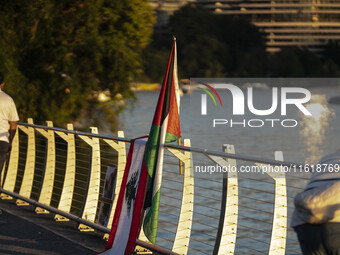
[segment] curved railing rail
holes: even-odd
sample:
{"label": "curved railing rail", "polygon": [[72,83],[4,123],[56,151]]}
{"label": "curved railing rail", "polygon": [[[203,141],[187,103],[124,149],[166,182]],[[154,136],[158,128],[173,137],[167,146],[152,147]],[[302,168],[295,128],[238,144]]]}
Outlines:
{"label": "curved railing rail", "polygon": [[[212,151],[191,147],[189,139],[184,139],[184,146],[166,145],[167,150],[165,157],[157,245],[150,245],[141,231],[137,244],[161,254],[204,254],[265,253],[272,254],[299,253],[297,240],[288,225],[288,216],[293,209],[292,202],[295,193],[302,189],[301,182],[306,182],[308,175],[297,178],[288,174],[268,172],[264,175],[239,175],[236,171],[214,176],[196,172],[198,166],[238,167],[243,164],[256,164],[260,169],[269,165],[293,167],[301,164],[284,161],[282,152],[276,152],[274,159],[268,159],[237,154],[233,145],[224,144],[222,152]],[[35,212],[43,214],[51,212],[55,214],[55,220],[60,221],[72,220],[79,223],[78,227],[80,231],[101,231],[106,238],[112,221],[125,165],[127,148],[131,140],[125,137],[121,130],[117,137],[100,135],[97,128],[90,128],[90,132],[75,131],[72,124],[67,124],[67,129],[57,128],[49,121],[46,126],[32,124],[33,120],[29,118],[28,123],[19,123],[17,133],[13,141],[12,151],[3,172],[3,179],[2,199],[17,199],[17,205],[22,206],[32,204],[36,206]],[[114,165],[114,185],[111,189],[114,195],[111,200],[104,197],[104,187],[106,180],[106,172]],[[183,176],[179,170],[179,160],[184,166]]]}

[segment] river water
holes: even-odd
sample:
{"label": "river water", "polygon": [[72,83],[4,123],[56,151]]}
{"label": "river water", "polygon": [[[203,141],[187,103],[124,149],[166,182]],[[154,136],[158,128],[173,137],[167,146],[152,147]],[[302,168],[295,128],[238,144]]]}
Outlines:
{"label": "river water", "polygon": [[[325,85],[309,88],[313,98],[304,105],[313,116],[306,116],[294,106],[287,107],[287,115],[282,117],[279,110],[269,117],[273,119],[294,119],[299,124],[295,127],[284,127],[277,121],[274,127],[267,123],[260,127],[250,127],[237,124],[231,128],[230,124],[213,126],[213,119],[218,118],[241,123],[243,119],[266,119],[266,117],[257,117],[247,111],[244,116],[235,118],[231,113],[232,101],[231,95],[222,91],[218,91],[224,107],[215,106],[211,99],[208,103],[208,116],[201,116],[201,103],[202,91],[194,90],[191,95],[185,95],[181,97],[180,115],[182,138],[190,138],[192,146],[218,151],[222,151],[222,144],[231,144],[235,146],[236,153],[258,157],[273,159],[275,150],[283,151],[285,161],[312,164],[316,164],[321,157],[340,149],[339,135],[340,131],[340,105],[328,104],[328,99],[333,96],[340,95],[340,87]],[[240,185],[247,189],[244,193],[240,189],[240,207],[239,228],[236,246],[236,254],[259,254],[268,252],[271,229],[271,225],[263,226],[272,220],[272,215],[266,218],[263,213],[254,213],[253,209],[259,212],[266,211],[272,214],[274,197],[273,190],[274,184],[270,178],[261,176],[257,182],[240,180]],[[137,92],[138,100],[133,108],[128,108],[120,117],[120,130],[124,130],[125,136],[129,138],[143,136],[149,132],[158,97],[158,91]],[[189,254],[212,254],[216,229],[212,230],[194,222],[192,238],[197,240],[190,242]],[[293,199],[295,194],[304,187],[309,175],[290,174],[287,178],[288,200],[288,217],[290,217],[293,209]],[[272,88],[260,89],[254,89],[254,106],[259,109],[267,109],[271,106]],[[214,189],[217,184],[215,175],[197,175],[202,178],[195,181],[195,185],[204,185],[208,190],[205,197],[215,197]],[[298,254],[299,250],[295,235],[289,228],[286,254]],[[200,209],[200,213],[204,215],[214,214],[218,218],[219,201],[213,202],[209,201],[209,206],[216,208],[216,212],[212,213],[210,209]],[[173,240],[174,236],[159,229],[159,236]],[[195,195],[195,204],[204,204],[206,200]],[[209,222],[206,217],[194,216],[198,222]],[[160,245],[171,248],[166,241],[158,240]],[[164,197],[165,204],[171,205],[171,199]],[[273,203],[269,204],[259,202],[267,199]],[[217,227],[218,222],[212,222],[212,226]],[[166,222],[171,216],[163,216]],[[176,183],[168,185],[177,188]],[[264,191],[262,192],[255,192],[250,189]],[[196,158],[202,159],[202,155]],[[245,87],[242,91],[246,93]],[[169,225],[169,229],[174,227]]]}
{"label": "river water", "polygon": [[[315,164],[322,155],[334,152],[340,148],[338,137],[340,129],[340,105],[328,104],[327,100],[333,96],[340,95],[340,87],[326,87],[310,88],[312,99],[304,106],[314,115],[310,117],[303,115],[298,109],[287,109],[288,113],[286,119],[296,119],[299,123],[298,127],[286,128],[275,122],[275,126],[271,128],[271,122],[267,122],[263,127],[256,128],[248,127],[238,124],[231,128],[229,125],[218,125],[213,129],[211,120],[215,117],[214,113],[210,116],[205,118],[200,116],[200,107],[199,102],[201,91],[196,90],[190,95],[185,95],[181,97],[180,115],[182,137],[191,139],[192,146],[220,151],[223,143],[234,144],[239,153],[262,157],[271,157],[274,150],[283,150],[286,160],[291,161],[311,163]],[[126,137],[135,137],[142,136],[148,133],[150,128],[158,97],[158,91],[144,92],[137,92],[138,101],[133,108],[129,108],[120,116],[120,129],[124,130]],[[258,103],[258,108],[268,108],[271,103],[271,89],[258,90],[255,96],[254,104]],[[223,102],[230,102],[230,96],[225,93],[219,93]],[[231,113],[229,112],[222,117],[228,120],[232,118]],[[218,113],[225,111],[225,109],[221,107],[215,116],[223,116]],[[270,119],[284,119],[274,114]],[[236,119],[234,121],[241,121],[241,119],[250,119],[247,115],[245,117]],[[265,118],[260,118],[256,117],[256,119],[267,119]]]}

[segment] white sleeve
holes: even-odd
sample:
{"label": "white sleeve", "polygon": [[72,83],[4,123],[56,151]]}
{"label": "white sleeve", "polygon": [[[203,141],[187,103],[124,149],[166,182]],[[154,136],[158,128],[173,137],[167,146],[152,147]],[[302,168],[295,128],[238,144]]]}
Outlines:
{"label": "white sleeve", "polygon": [[19,121],[19,119],[16,107],[14,101],[12,101],[10,107],[10,109],[8,119],[10,121]]}

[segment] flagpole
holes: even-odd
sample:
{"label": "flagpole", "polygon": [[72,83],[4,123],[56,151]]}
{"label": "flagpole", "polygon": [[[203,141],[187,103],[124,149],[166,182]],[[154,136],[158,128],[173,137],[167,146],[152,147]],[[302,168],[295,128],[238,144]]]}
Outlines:
{"label": "flagpole", "polygon": [[[183,175],[183,163],[180,159],[179,161],[179,164],[180,174]],[[179,146],[181,146],[181,140],[179,137],[178,141],[177,141]],[[177,68],[177,52],[175,54],[176,62],[176,64],[175,64]],[[176,43],[176,38],[174,35],[173,38],[174,43]],[[177,51],[177,48],[175,46],[175,51]],[[177,76],[177,73],[176,74]]]}
{"label": "flagpole", "polygon": [[[179,162],[180,174],[183,175],[183,163],[179,158]],[[178,145],[181,146],[181,139],[178,139]]]}

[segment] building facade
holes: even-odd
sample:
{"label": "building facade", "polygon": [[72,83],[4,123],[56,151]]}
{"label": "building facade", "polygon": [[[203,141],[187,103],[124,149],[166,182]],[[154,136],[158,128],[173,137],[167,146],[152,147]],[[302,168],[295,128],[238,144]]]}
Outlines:
{"label": "building facade", "polygon": [[340,0],[197,0],[198,3],[220,15],[229,15],[246,18],[266,34],[266,40],[267,50],[271,52],[279,51],[283,47],[289,47],[293,46],[302,47],[306,47],[313,51],[322,51],[323,47],[330,41],[338,41],[340,38]]}

